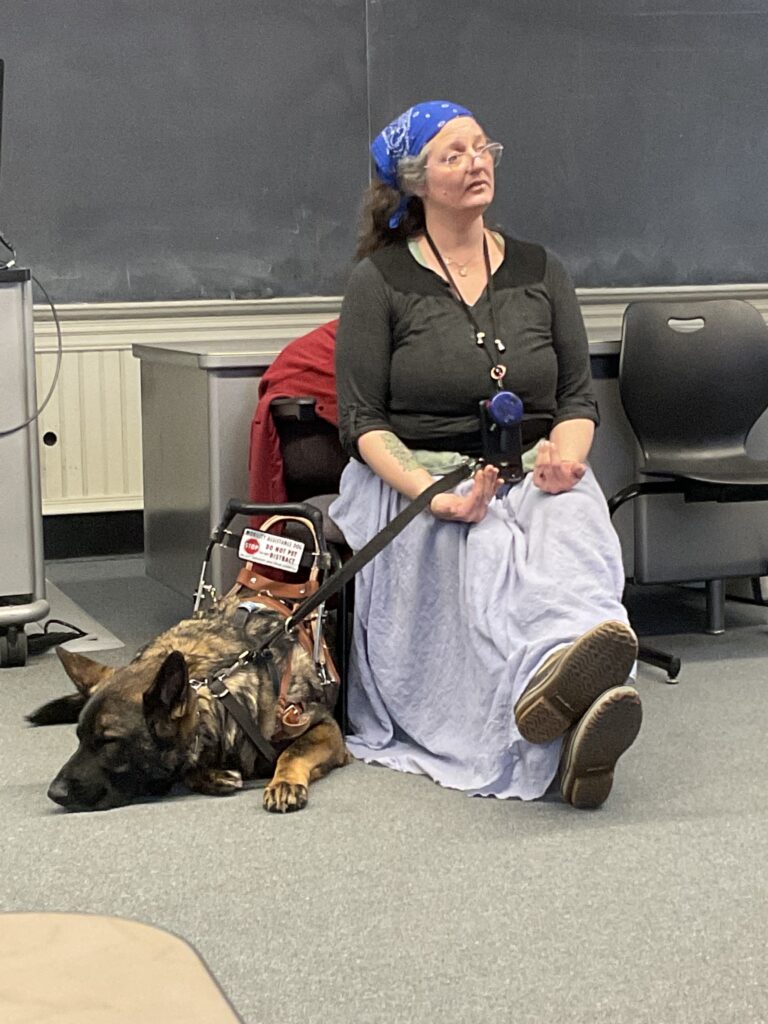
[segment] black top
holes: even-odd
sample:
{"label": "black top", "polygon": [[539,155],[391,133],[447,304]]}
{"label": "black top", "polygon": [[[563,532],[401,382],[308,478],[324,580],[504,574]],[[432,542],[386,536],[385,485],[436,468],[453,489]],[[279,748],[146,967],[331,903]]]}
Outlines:
{"label": "black top", "polygon": [[495,350],[487,288],[472,309],[473,318],[485,333],[487,352],[478,346],[467,315],[443,278],[417,262],[404,242],[389,246],[360,262],[353,272],[344,298],[336,342],[336,368],[340,434],[346,450],[358,457],[356,442],[363,433],[378,429],[393,431],[408,447],[480,453],[478,402],[497,390],[489,374],[493,357],[508,367],[502,386],[517,393],[524,403],[523,442],[528,448],[558,423],[575,417],[599,421],[592,391],[587,337],[573,285],[561,262],[543,247],[505,237],[505,256],[493,277],[496,323],[506,350],[502,355]]}

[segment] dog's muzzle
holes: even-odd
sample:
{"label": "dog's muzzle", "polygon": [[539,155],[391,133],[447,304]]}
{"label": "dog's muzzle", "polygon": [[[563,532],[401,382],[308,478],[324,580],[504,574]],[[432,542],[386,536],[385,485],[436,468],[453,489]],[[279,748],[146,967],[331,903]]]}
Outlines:
{"label": "dog's muzzle", "polygon": [[113,806],[113,802],[105,803],[110,794],[106,786],[92,787],[87,791],[73,782],[59,775],[50,785],[47,792],[48,797],[57,804],[69,810],[88,810],[97,809],[101,806]]}

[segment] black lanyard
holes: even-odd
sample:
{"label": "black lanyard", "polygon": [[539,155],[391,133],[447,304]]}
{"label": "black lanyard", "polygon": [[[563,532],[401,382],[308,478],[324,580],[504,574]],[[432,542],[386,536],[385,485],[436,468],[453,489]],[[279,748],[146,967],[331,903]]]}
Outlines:
{"label": "black lanyard", "polygon": [[[485,333],[481,329],[474,316],[470,307],[463,298],[444,260],[426,228],[424,233],[428,243],[449,283],[451,290],[463,309],[474,331],[476,344],[484,349],[492,364],[490,375],[500,390],[503,386],[502,382],[506,372],[506,367],[501,363],[496,362],[492,353],[485,345]],[[505,351],[505,347],[499,336],[495,312],[494,289],[487,240],[484,232],[483,241],[483,253],[487,278],[487,285],[494,344],[500,354]]]}

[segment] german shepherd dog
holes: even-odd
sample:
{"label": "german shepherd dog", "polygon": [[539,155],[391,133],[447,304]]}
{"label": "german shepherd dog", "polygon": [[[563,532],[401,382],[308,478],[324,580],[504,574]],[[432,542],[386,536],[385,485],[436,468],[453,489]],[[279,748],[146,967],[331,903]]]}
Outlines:
{"label": "german shepherd dog", "polygon": [[[102,665],[84,656],[58,649],[60,660],[78,692],[43,705],[27,718],[35,725],[76,722],[79,747],[50,784],[48,797],[68,810],[87,811],[117,807],[138,799],[165,795],[179,782],[195,792],[226,796],[242,788],[244,778],[269,777],[273,769],[221,703],[202,681],[235,664],[244,650],[256,648],[283,620],[278,612],[260,606],[242,625],[243,612],[237,610],[247,595],[232,592],[198,617],[183,620],[143,648],[127,666],[116,668]],[[311,655],[296,638],[283,632],[270,648],[278,671],[282,675],[289,657],[288,705],[303,711],[293,739],[282,733],[284,745],[264,792],[263,805],[268,811],[283,813],[305,808],[309,783],[351,760],[332,710],[339,687],[322,679]],[[226,685],[267,738],[274,736],[280,708],[269,672],[263,663],[244,662],[227,677]]]}

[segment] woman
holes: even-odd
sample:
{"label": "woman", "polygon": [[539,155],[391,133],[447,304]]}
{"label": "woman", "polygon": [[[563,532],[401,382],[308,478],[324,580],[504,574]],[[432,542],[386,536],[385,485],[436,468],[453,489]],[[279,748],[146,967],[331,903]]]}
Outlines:
{"label": "woman", "polygon": [[545,793],[559,770],[563,797],[577,807],[597,807],[610,793],[615,762],[634,740],[642,721],[639,696],[626,682],[638,649],[622,605],[623,573],[619,546],[602,493],[586,463],[598,415],[591,387],[587,339],[573,288],[560,262],[542,248],[488,229],[483,218],[492,200],[501,145],[490,141],[470,111],[456,104],[437,101],[415,105],[385,128],[371,146],[378,178],[368,193],[357,263],[344,298],[336,344],[336,373],[341,437],[351,456],[332,515],[353,548],[358,549],[412,499],[461,460],[481,453],[478,404],[499,389],[512,390],[524,401],[523,440],[528,475],[506,493],[493,466],[486,465],[456,490],[442,495],[358,575],[349,690],[350,752],[366,761],[420,774],[472,794],[533,799]]}

